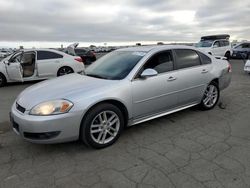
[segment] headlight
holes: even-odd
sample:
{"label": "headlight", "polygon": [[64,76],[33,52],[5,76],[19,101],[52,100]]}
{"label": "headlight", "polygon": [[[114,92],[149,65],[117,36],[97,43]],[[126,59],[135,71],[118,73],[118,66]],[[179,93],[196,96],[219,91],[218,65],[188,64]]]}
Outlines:
{"label": "headlight", "polygon": [[73,105],[74,104],[69,101],[65,100],[56,100],[52,101],[49,101],[41,103],[32,108],[30,112],[31,115],[38,115],[42,116],[51,115],[62,114],[67,112],[71,109]]}

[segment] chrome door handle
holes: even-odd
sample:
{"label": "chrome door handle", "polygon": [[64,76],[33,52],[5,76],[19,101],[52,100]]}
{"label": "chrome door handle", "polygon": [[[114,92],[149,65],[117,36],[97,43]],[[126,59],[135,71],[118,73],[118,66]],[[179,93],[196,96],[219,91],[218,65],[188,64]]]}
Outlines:
{"label": "chrome door handle", "polygon": [[201,73],[207,73],[208,71],[209,70],[203,69]]}
{"label": "chrome door handle", "polygon": [[177,79],[176,77],[171,76],[166,80],[169,81],[173,81]]}

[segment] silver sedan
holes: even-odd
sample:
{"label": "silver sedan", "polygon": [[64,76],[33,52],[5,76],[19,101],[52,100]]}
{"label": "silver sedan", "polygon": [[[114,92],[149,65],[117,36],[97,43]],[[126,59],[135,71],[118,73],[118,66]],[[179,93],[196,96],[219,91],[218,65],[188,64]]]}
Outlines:
{"label": "silver sedan", "polygon": [[89,146],[96,148],[101,148],[106,147],[114,143],[119,137],[124,127],[134,125],[197,105],[198,105],[204,110],[208,110],[213,108],[219,100],[220,91],[228,86],[231,80],[231,67],[227,60],[205,54],[195,48],[184,46],[148,46],[146,47],[140,47],[121,49],[108,54],[101,58],[86,69],[85,75],[73,74],[68,75],[34,85],[24,90],[17,98],[12,107],[10,115],[12,125],[15,132],[26,140],[36,143],[56,143],[76,140],[79,139]]}

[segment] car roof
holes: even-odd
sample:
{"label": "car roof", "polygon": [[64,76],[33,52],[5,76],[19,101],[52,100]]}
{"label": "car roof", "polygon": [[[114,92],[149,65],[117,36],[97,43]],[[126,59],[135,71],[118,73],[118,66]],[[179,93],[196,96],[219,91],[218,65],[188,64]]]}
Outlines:
{"label": "car roof", "polygon": [[117,51],[137,51],[148,52],[154,50],[162,50],[179,49],[192,49],[197,50],[197,49],[191,46],[183,45],[153,45],[151,46],[145,46],[131,47],[118,49]]}
{"label": "car roof", "polygon": [[218,34],[220,35],[215,35],[203,36],[202,35],[201,40],[214,40],[229,39],[230,37],[230,35],[226,34]]}
{"label": "car roof", "polygon": [[66,54],[64,52],[54,49],[39,48],[35,48],[37,49],[24,49],[20,50],[20,52],[24,52],[35,51],[47,51],[54,52],[60,54]]}

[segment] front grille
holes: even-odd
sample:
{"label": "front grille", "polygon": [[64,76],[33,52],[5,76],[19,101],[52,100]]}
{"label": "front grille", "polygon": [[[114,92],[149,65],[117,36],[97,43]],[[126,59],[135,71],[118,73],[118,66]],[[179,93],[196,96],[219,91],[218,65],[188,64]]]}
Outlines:
{"label": "front grille", "polygon": [[24,113],[26,109],[17,103],[16,102],[16,106],[17,110],[23,113]]}

